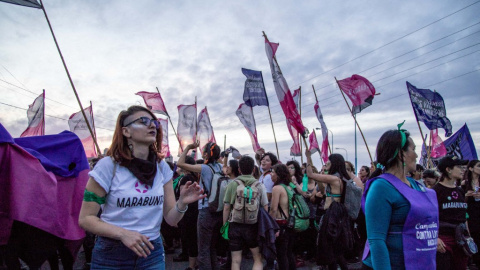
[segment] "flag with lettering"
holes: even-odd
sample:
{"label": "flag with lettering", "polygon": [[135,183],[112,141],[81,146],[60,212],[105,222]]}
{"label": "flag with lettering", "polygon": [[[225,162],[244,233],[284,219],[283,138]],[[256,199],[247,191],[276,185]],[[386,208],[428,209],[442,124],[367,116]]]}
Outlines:
{"label": "flag with lettering", "polygon": [[171,155],[169,148],[168,133],[168,120],[166,119],[158,118],[162,131],[162,141],[161,145],[162,149],[161,150],[161,154],[165,156],[163,157],[170,157]]}
{"label": "flag with lettering", "polygon": [[430,133],[432,143],[431,156],[433,158],[439,158],[445,156],[447,152],[442,140],[438,135],[438,129],[434,129],[436,130],[431,130]]}
{"label": "flag with lettering", "polygon": [[243,103],[241,104],[240,104],[236,112],[236,114],[239,119],[244,126],[248,133],[251,139],[252,145],[254,152],[258,151],[261,148],[258,142],[257,136],[256,125],[253,113],[253,109],[249,106],[244,103]]}
{"label": "flag with lettering", "polygon": [[[89,130],[82,113],[78,112],[73,114],[69,117],[68,124],[71,132],[75,133],[81,141],[87,158],[96,157],[97,155],[94,140]],[[92,106],[90,106],[86,108],[85,107],[84,112],[87,118],[91,128],[95,136],[95,130],[93,114]]]}
{"label": "flag with lettering", "polygon": [[344,93],[348,96],[352,103],[352,114],[356,114],[360,112],[364,109],[372,104],[376,91],[373,85],[365,78],[359,75],[355,74],[348,78],[337,81],[340,88]]}
{"label": "flag with lettering", "polygon": [[471,135],[468,127],[466,123],[457,132],[443,142],[444,145],[447,151],[447,155],[452,155],[456,156],[460,159],[469,160],[477,160],[478,158],[477,152]]}
{"label": "flag with lettering", "polygon": [[311,134],[309,136],[309,151],[313,154],[320,150],[320,149],[316,136],[315,130],[313,130]]}
{"label": "flag with lettering", "polygon": [[246,105],[251,107],[258,106],[269,106],[269,102],[266,93],[262,73],[263,72],[242,68],[242,72],[247,78],[245,82],[244,90],[243,99]]}
{"label": "flag with lettering", "polygon": [[36,0],[0,0],[0,2],[4,2],[18,5],[28,7],[36,8],[41,9],[42,7],[40,3]]}
{"label": "flag with lettering", "polygon": [[142,97],[143,98],[147,108],[151,110],[151,111],[155,113],[162,114],[168,117],[169,116],[160,93],[142,91],[135,94],[138,95]]}
{"label": "flag with lettering", "polygon": [[44,102],[45,100],[45,90],[43,93],[34,100],[34,101],[29,107],[27,111],[28,122],[28,126],[26,130],[19,137],[38,136],[45,135],[45,118],[44,120],[45,106]]}
{"label": "flag with lettering", "polygon": [[287,121],[299,134],[306,138],[307,134],[306,129],[303,124],[299,113],[295,105],[292,94],[285,79],[275,58],[275,54],[277,49],[279,45],[278,43],[272,43],[265,37],[265,46],[267,57],[269,61],[274,85],[276,93],[283,111],[286,117]]}
{"label": "flag with lettering", "polygon": [[322,136],[321,156],[324,162],[328,162],[329,148],[328,130],[323,117],[323,115],[319,106],[318,100],[314,106],[314,109],[318,120],[321,126]]}
{"label": "flag with lettering", "polygon": [[447,137],[451,136],[452,132],[452,126],[450,121],[446,115],[446,110],[443,98],[438,92],[433,91],[429,89],[423,89],[417,88],[411,84],[407,81],[406,83],[412,106],[414,110],[417,121],[422,121],[430,131],[437,128],[443,128],[445,131],[445,136]]}
{"label": "flag with lettering", "polygon": [[196,141],[197,126],[196,128],[197,118],[197,111],[196,104],[191,105],[180,105],[176,108],[178,108],[179,117],[177,129],[177,135],[180,142],[179,157],[187,145],[191,144]]}
{"label": "flag with lettering", "polygon": [[199,147],[201,152],[204,148],[208,143],[213,142],[211,143],[216,143],[213,128],[210,121],[207,109],[207,107],[203,108],[205,109],[202,109],[198,116],[198,126],[197,139],[200,143]]}

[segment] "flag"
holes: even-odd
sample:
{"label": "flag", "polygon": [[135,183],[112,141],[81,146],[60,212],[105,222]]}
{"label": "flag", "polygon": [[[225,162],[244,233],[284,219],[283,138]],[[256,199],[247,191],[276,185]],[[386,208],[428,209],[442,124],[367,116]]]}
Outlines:
{"label": "flag", "polygon": [[158,118],[158,120],[160,124],[162,130],[162,134],[161,153],[165,157],[170,157],[171,155],[169,148],[168,135],[168,120],[166,119]]}
{"label": "flag", "polygon": [[41,9],[42,7],[40,3],[39,4],[37,0],[0,0],[0,2],[4,2],[18,5],[23,6],[36,8]]}
{"label": "flag", "polygon": [[432,134],[430,134],[432,142],[431,156],[433,158],[438,158],[442,157],[446,155],[446,149],[441,139],[438,135],[438,129],[437,129],[429,131]]}
{"label": "flag", "polygon": [[329,146],[328,134],[328,130],[323,118],[323,115],[319,106],[318,100],[314,106],[314,109],[318,120],[321,126],[322,136],[321,156],[325,164],[328,160]]}
{"label": "flag", "polygon": [[143,91],[139,92],[135,94],[138,95],[142,97],[143,98],[147,108],[153,112],[155,113],[162,114],[168,117],[169,117],[167,111],[160,93],[155,93]]}
{"label": "flag", "polygon": [[452,155],[456,156],[460,159],[469,160],[477,160],[478,158],[476,150],[470,133],[467,124],[463,124],[465,125],[461,128],[454,134],[446,140],[443,143],[447,151],[447,155]]}
{"label": "flag", "polygon": [[313,130],[311,134],[309,136],[309,151],[313,154],[320,150],[316,136],[315,130]]}
{"label": "flag", "polygon": [[213,128],[210,121],[207,109],[207,107],[206,107],[199,113],[198,118],[198,124],[197,141],[198,139],[200,143],[199,147],[202,152],[204,148],[208,143],[216,143]]}
{"label": "flag", "polygon": [[300,88],[296,90],[294,90],[293,96],[292,96],[296,107],[299,112],[301,111],[299,106],[300,92]]}
{"label": "flag", "polygon": [[243,99],[246,105],[251,107],[258,106],[269,106],[268,98],[266,95],[266,93],[262,73],[261,71],[250,70],[248,69],[242,68],[242,72],[247,78],[245,82],[244,90]]}
{"label": "flag", "polygon": [[252,145],[254,152],[258,151],[261,148],[258,142],[257,136],[256,125],[253,113],[253,109],[249,106],[244,103],[243,103],[241,104],[240,104],[236,112],[236,114],[241,122],[244,126],[248,133],[251,139]]}
{"label": "flag", "polygon": [[195,142],[197,129],[196,127],[197,119],[197,113],[196,104],[191,105],[180,105],[176,108],[178,108],[179,117],[177,129],[177,133],[178,139],[180,142],[179,156],[183,152],[182,149],[185,149],[186,146]]}
{"label": "flag", "polygon": [[364,109],[372,104],[374,96],[376,92],[374,86],[365,78],[359,75],[354,74],[349,78],[337,81],[338,84],[341,90],[348,96],[352,103],[352,114],[356,114],[360,112]]}
{"label": "flag", "polygon": [[300,146],[299,134],[295,128],[291,125],[290,124],[287,119],[287,123],[286,123],[291,136],[293,140],[293,144],[290,149],[290,156],[302,156]]}
{"label": "flag", "polygon": [[445,136],[447,137],[451,136],[452,132],[452,126],[450,120],[446,116],[446,110],[443,98],[439,93],[432,91],[428,89],[421,89],[417,88],[411,84],[407,81],[406,83],[412,106],[414,110],[417,121],[422,121],[430,131],[437,128],[443,128],[445,131]]}
{"label": "flag", "polygon": [[[71,132],[75,133],[78,136],[82,143],[87,157],[88,158],[97,156],[94,140],[89,130],[82,113],[78,112],[71,115],[68,121],[68,124]],[[93,114],[92,105],[84,109],[84,112],[93,131],[95,136],[95,130]]]}
{"label": "flag", "polygon": [[45,134],[45,121],[44,116],[45,110],[45,106],[44,102],[45,98],[45,90],[43,93],[34,100],[34,101],[29,107],[27,111],[28,122],[28,126],[26,130],[19,137],[36,136],[40,136]]}
{"label": "flag", "polygon": [[265,46],[266,52],[270,65],[272,76],[273,81],[276,93],[283,111],[287,119],[287,122],[299,133],[304,137],[308,136],[306,129],[303,125],[302,121],[294,102],[291,92],[285,79],[274,57],[279,44],[269,42],[267,38],[265,38]]}

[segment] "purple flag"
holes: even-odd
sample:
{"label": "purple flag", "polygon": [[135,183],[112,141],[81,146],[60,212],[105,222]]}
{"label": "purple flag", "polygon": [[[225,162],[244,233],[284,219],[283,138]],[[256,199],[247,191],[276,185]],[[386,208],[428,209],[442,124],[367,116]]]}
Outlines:
{"label": "purple flag", "polygon": [[248,69],[242,68],[242,72],[247,78],[245,84],[243,98],[246,105],[251,107],[258,106],[269,106],[268,98],[266,95],[266,93],[262,73],[261,71],[250,70]]}

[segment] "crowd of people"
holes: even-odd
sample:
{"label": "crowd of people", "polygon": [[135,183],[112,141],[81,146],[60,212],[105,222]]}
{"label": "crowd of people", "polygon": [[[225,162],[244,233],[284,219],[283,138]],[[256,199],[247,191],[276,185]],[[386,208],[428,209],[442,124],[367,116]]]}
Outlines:
{"label": "crowd of people", "polygon": [[[223,152],[216,143],[208,143],[201,151],[201,158],[196,160],[191,151],[199,147],[198,141],[185,147],[176,164],[167,163],[159,153],[163,134],[153,113],[141,106],[133,106],[119,114],[112,143],[105,157],[99,160],[89,174],[79,221],[80,227],[97,236],[92,253],[90,269],[165,269],[165,252],[172,244],[172,239],[180,239],[182,250],[173,261],[188,261],[188,269],[240,269],[242,258],[248,254],[253,258],[253,269],[295,269],[304,265],[306,261],[316,262],[323,269],[348,269],[348,262],[362,262],[363,269],[467,269],[468,264],[480,266],[480,258],[471,240],[480,244],[480,195],[479,190],[480,160],[465,161],[452,156],[441,157],[435,169],[425,169],[417,163],[416,146],[408,131],[399,128],[385,132],[379,140],[376,149],[376,161],[369,166],[362,166],[357,176],[353,164],[338,154],[332,153],[319,171],[313,164],[311,151],[305,150],[306,163],[301,164],[294,160],[281,161],[271,152],[261,149],[254,153],[230,157],[232,147]],[[357,201],[350,197],[354,189],[362,190]]]}

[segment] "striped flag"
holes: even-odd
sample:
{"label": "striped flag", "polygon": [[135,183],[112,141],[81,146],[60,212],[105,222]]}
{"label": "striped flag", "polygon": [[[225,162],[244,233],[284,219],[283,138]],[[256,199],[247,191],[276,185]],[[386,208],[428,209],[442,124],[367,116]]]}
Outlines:
{"label": "striped flag", "polygon": [[207,109],[207,107],[203,108],[205,109],[202,109],[198,116],[198,123],[197,140],[199,140],[200,144],[199,146],[202,152],[205,145],[206,145],[211,142],[216,143],[213,128],[210,121]]}
{"label": "striped flag", "polygon": [[40,136],[45,135],[45,118],[44,120],[45,106],[44,102],[45,98],[45,90],[43,93],[34,100],[34,101],[29,107],[27,111],[28,123],[28,128],[19,136],[21,137],[36,136]]}
{"label": "striped flag", "polygon": [[320,149],[316,136],[315,130],[313,130],[311,134],[309,136],[309,151],[313,154],[320,150]]}
{"label": "striped flag", "polygon": [[236,114],[241,122],[244,126],[248,133],[251,139],[252,145],[254,152],[258,151],[261,148],[258,142],[257,136],[256,125],[253,113],[253,109],[244,103],[240,104],[236,112]]}
{"label": "striped flag", "polygon": [[323,115],[319,106],[318,100],[314,106],[314,108],[318,121],[320,122],[322,133],[322,139],[321,154],[322,158],[325,163],[328,161],[328,151],[329,147],[328,134],[328,130],[323,118]]}
{"label": "striped flag", "polygon": [[178,108],[179,117],[177,129],[177,135],[180,142],[179,156],[183,152],[182,149],[185,149],[187,145],[192,144],[196,139],[196,135],[197,129],[196,125],[197,121],[197,112],[196,103],[191,105],[180,105],[176,108]]}
{"label": "striped flag", "polygon": [[[94,139],[91,134],[88,128],[82,113],[78,112],[71,115],[68,121],[68,124],[71,132],[75,133],[81,141],[85,151],[87,158],[97,157],[96,148],[95,149]],[[93,114],[92,105],[84,109],[84,112],[87,118],[91,128],[96,137],[95,130]]]}

